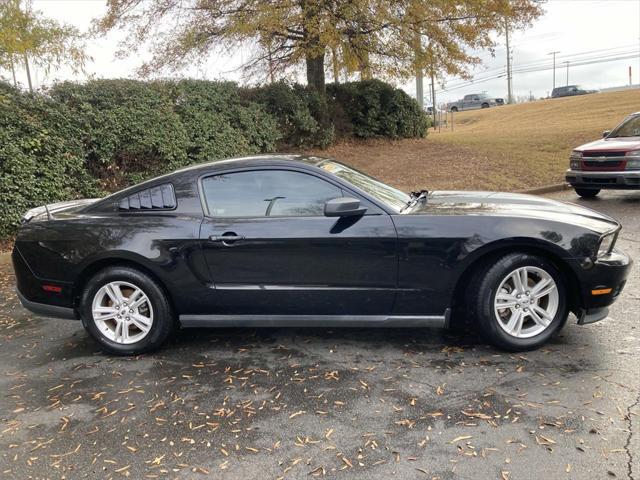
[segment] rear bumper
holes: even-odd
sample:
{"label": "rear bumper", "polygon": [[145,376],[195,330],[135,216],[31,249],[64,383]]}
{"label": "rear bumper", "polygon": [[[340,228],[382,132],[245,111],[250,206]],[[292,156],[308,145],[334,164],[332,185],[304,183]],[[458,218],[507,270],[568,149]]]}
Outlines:
{"label": "rear bumper", "polygon": [[[582,272],[580,278],[580,288],[581,304],[576,313],[579,325],[593,323],[603,319],[608,315],[608,307],[615,302],[624,289],[629,274],[633,263],[629,256],[615,249],[611,254],[597,260],[592,267]],[[603,290],[611,289],[608,293],[600,294]],[[594,291],[600,293],[594,295]]]}
{"label": "rear bumper", "polygon": [[34,302],[27,299],[16,288],[16,292],[19,299],[24,308],[40,316],[55,318],[74,320],[78,320],[78,316],[73,308],[64,307]]}
{"label": "rear bumper", "polygon": [[566,182],[573,187],[599,189],[640,189],[640,171],[590,171],[574,170],[568,169],[565,175]]}
{"label": "rear bumper", "polygon": [[[16,278],[16,290],[19,298],[24,307],[33,312],[40,315],[57,318],[78,318],[74,313],[72,297],[72,285],[66,282],[52,281],[38,277],[29,266],[17,246],[15,246],[12,255],[15,276]],[[56,293],[45,291],[43,285],[52,283],[61,288],[61,291]]]}

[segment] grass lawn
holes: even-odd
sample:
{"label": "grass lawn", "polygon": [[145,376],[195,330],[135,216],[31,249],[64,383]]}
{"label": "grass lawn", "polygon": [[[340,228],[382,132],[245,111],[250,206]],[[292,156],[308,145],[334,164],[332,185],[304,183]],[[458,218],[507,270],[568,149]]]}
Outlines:
{"label": "grass lawn", "polygon": [[420,188],[435,189],[481,189],[514,191],[563,182],[570,151],[578,145],[600,138],[602,131],[613,128],[628,114],[640,110],[640,89],[547,100],[459,113],[455,114],[453,131],[443,129],[440,133],[431,130],[427,138],[396,141],[350,141],[333,146],[326,150],[312,152],[320,155],[331,156],[350,164],[406,191]]}

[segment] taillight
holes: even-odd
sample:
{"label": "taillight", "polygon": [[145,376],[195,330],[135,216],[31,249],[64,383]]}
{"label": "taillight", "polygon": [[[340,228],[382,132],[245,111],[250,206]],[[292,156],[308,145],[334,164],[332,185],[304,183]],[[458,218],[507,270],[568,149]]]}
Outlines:
{"label": "taillight", "polygon": [[62,287],[57,285],[48,284],[44,284],[42,287],[43,290],[47,292],[56,293],[61,293],[62,291]]}

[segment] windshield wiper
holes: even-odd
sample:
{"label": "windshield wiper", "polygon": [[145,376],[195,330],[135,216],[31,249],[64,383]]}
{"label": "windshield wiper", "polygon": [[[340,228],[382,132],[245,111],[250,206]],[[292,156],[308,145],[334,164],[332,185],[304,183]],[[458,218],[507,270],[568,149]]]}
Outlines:
{"label": "windshield wiper", "polygon": [[429,190],[422,190],[410,192],[410,200],[406,204],[401,210],[401,212],[413,206],[418,202],[422,200],[426,201]]}

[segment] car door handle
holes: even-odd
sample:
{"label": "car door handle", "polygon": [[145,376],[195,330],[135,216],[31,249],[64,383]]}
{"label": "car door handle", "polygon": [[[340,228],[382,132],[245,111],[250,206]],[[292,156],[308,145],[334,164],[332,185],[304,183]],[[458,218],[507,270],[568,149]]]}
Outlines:
{"label": "car door handle", "polygon": [[224,234],[219,236],[213,235],[209,236],[209,240],[213,242],[222,242],[223,244],[235,242],[240,240],[244,240],[246,238],[243,236],[238,235],[234,234]]}

